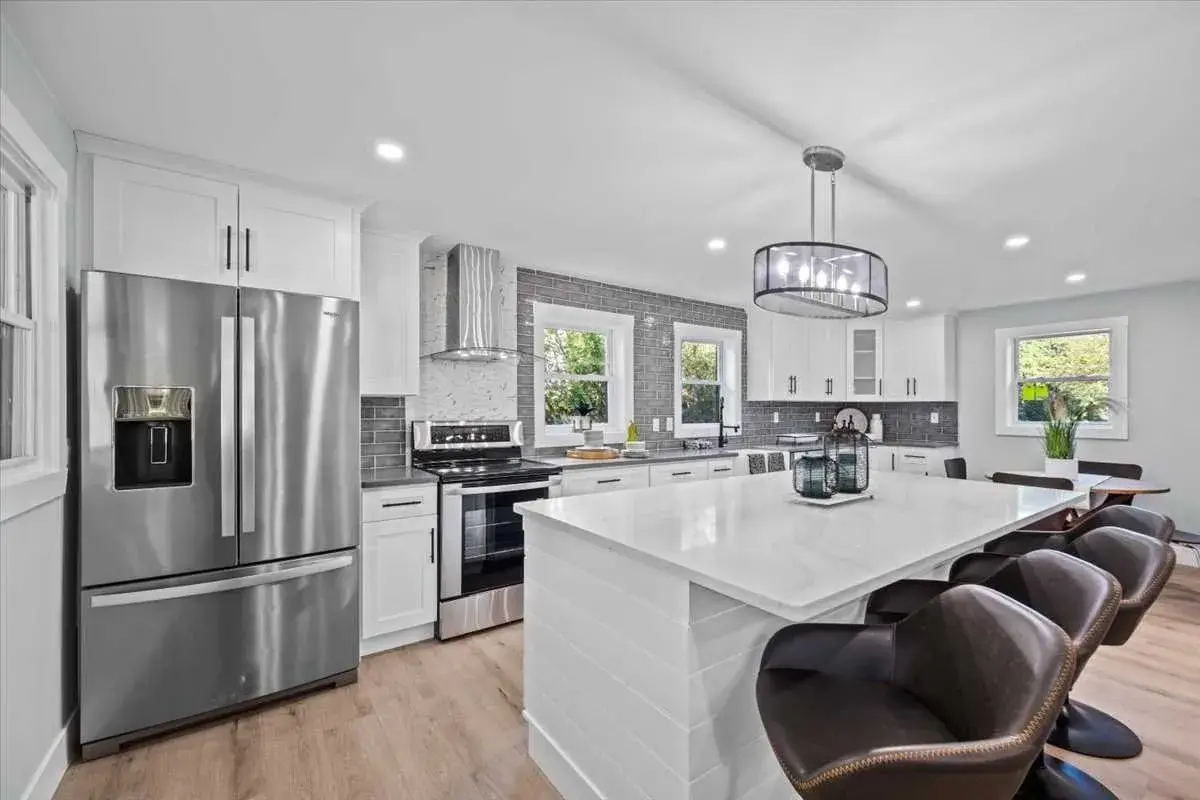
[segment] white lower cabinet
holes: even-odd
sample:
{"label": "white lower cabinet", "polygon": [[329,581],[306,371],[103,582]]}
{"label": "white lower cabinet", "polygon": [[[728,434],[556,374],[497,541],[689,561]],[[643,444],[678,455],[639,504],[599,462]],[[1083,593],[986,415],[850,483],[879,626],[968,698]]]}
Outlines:
{"label": "white lower cabinet", "polygon": [[696,460],[655,465],[650,467],[649,476],[650,487],[708,479],[708,467],[705,460]]}
{"label": "white lower cabinet", "polygon": [[736,468],[736,458],[727,458],[725,459],[714,459],[707,462],[708,467],[707,476],[710,479],[725,478],[734,476]]}
{"label": "white lower cabinet", "polygon": [[897,447],[895,455],[895,471],[928,476],[945,476],[944,461],[957,455],[957,447]]}
{"label": "white lower cabinet", "polygon": [[650,484],[648,466],[638,466],[636,467],[620,468],[614,467],[572,470],[566,470],[563,475],[562,494],[566,496],[600,493],[628,489],[647,488]]}
{"label": "white lower cabinet", "polygon": [[[438,519],[436,514],[409,516],[403,514],[414,506],[394,506],[398,512],[394,518],[364,522],[362,530],[362,571],[361,596],[363,655],[430,638],[437,613],[437,559],[436,542]],[[386,494],[390,490],[368,490],[364,495],[364,504],[377,511],[386,504],[370,501],[374,494]],[[435,493],[436,488],[426,488],[424,492]]]}
{"label": "white lower cabinet", "polygon": [[895,470],[895,459],[897,448],[888,446],[872,446],[869,451],[869,467],[871,472],[881,471],[884,472],[890,472]]}

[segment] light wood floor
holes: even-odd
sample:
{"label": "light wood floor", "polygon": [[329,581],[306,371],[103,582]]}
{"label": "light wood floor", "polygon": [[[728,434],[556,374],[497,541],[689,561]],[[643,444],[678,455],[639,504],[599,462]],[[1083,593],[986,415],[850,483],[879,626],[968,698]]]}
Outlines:
{"label": "light wood floor", "polygon": [[[236,719],[157,741],[108,758],[71,767],[55,796],[56,800],[307,800],[394,798],[398,800],[558,800],[558,796],[527,756],[522,710],[522,636],[519,624],[445,644],[428,643],[367,658],[361,665],[359,684],[313,695]],[[1123,800],[1198,800],[1200,790],[1200,570],[1180,569],[1129,645],[1103,649],[1089,664],[1074,696],[1116,715],[1139,732],[1147,749],[1138,759],[1109,761],[1062,754],[1103,781]]]}

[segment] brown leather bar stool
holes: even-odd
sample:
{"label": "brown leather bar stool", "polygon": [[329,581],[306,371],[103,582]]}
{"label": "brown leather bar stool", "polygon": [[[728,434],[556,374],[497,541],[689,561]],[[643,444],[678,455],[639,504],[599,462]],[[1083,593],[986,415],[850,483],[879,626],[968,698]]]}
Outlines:
{"label": "brown leather bar stool", "polygon": [[[1156,538],[1113,527],[1102,527],[1072,540],[1062,551],[1103,567],[1121,583],[1123,596],[1114,622],[1103,642],[1105,646],[1120,646],[1128,640],[1146,613],[1160,595],[1175,564],[1175,554],[1170,545]],[[1051,744],[1076,753],[1105,758],[1132,758],[1141,753],[1142,745],[1136,733],[1115,718],[1091,706],[1068,700],[1049,738]],[[959,559],[951,566],[950,579],[955,582],[975,582],[984,580],[1012,558],[992,553],[973,553]],[[1117,507],[1105,510],[1139,510],[1132,507]],[[1101,532],[1111,534],[1101,537],[1092,535]]]}
{"label": "brown leather bar stool", "polygon": [[[1138,464],[1079,460],[1078,467],[1080,473],[1104,475],[1135,480],[1140,480],[1144,469]],[[1109,507],[1115,505],[1132,506],[1133,495],[1106,494],[1100,507]]]}
{"label": "brown leather bar stool", "polygon": [[1130,506],[1106,506],[1091,511],[1079,520],[1069,530],[1059,533],[1021,530],[1011,533],[985,545],[984,551],[1012,555],[1020,555],[1038,549],[1051,549],[1062,550],[1074,539],[1089,531],[1102,527],[1115,526],[1167,542],[1171,540],[1176,531],[1175,522],[1169,517],[1147,509]]}
{"label": "brown leather bar stool", "polygon": [[[1064,630],[1076,647],[1076,668],[1072,683],[1106,636],[1116,616],[1122,593],[1117,580],[1100,565],[1094,565],[1067,554],[1045,550],[1007,560],[981,584],[1008,596],[1045,616]],[[1022,800],[1116,800],[1116,796],[1091,776],[1043,752],[1030,768],[1018,797]],[[954,585],[948,581],[902,580],[876,591],[869,597],[866,618],[867,623],[897,623]],[[1109,529],[1088,533],[1088,537],[1120,537],[1137,535]]]}
{"label": "brown leather bar stool", "polygon": [[1015,600],[982,586],[957,586],[947,590],[896,625],[797,624],[778,630],[765,647],[756,686],[758,706],[767,737],[787,777],[804,800],[963,800],[1011,800],[1040,750],[1066,695],[1075,667],[1074,646],[1060,627]]}

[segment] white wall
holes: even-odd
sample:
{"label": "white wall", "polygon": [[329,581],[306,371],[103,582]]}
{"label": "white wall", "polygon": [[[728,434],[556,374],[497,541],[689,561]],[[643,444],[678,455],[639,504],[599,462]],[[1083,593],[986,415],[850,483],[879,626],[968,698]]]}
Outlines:
{"label": "white wall", "polygon": [[[54,753],[76,704],[74,639],[75,627],[75,582],[74,537],[68,535],[64,521],[64,502],[60,498],[0,524],[0,799],[49,797],[57,781],[58,762],[49,763],[41,784],[34,784],[47,757]],[[73,131],[7,25],[0,22],[0,88],[67,171],[73,196],[75,148]],[[73,198],[68,204],[66,226],[68,263],[73,263]]]}
{"label": "white wall", "polygon": [[1168,494],[1136,499],[1136,503],[1171,515],[1181,529],[1200,533],[1200,280],[1134,291],[1092,295],[1073,299],[1028,304],[964,313],[959,317],[959,441],[972,478],[999,469],[1038,469],[1043,460],[1037,438],[996,435],[994,419],[994,331],[999,328],[1117,316],[1129,317],[1129,439],[1124,441],[1081,440],[1078,451],[1081,458],[1142,464],[1145,479],[1168,484],[1173,490]]}

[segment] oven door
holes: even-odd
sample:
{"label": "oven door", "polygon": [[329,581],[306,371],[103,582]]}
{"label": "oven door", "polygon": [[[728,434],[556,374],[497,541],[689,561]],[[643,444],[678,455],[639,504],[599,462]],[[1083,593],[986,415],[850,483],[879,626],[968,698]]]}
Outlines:
{"label": "oven door", "polygon": [[480,486],[450,484],[442,486],[441,525],[441,568],[439,598],[445,600],[523,583],[524,541],[522,518],[514,509],[515,504],[546,498],[557,494],[559,475],[539,480]]}

